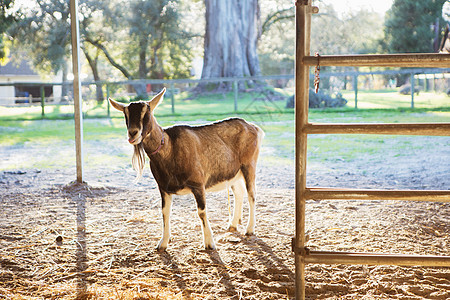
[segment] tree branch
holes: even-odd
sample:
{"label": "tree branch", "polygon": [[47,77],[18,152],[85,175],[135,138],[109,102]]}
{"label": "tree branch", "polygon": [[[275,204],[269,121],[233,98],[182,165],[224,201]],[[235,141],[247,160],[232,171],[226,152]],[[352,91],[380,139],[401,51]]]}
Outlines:
{"label": "tree branch", "polygon": [[105,46],[100,43],[101,42],[97,40],[95,41],[90,38],[91,37],[85,36],[85,41],[96,47],[102,51],[109,62],[123,74],[127,79],[132,80],[133,80],[133,78],[131,74],[121,65],[114,60],[105,47]]}
{"label": "tree branch", "polygon": [[267,17],[262,26],[262,34],[268,31],[272,25],[284,19],[288,19],[295,18],[295,14],[291,12],[293,12],[293,7],[285,9],[278,11],[277,11],[267,16]]}

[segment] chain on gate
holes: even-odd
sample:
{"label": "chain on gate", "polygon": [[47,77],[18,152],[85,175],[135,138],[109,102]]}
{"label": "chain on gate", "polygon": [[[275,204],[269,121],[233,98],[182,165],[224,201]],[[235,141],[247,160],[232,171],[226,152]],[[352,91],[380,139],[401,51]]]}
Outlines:
{"label": "chain on gate", "polygon": [[315,55],[316,58],[317,56],[317,64],[315,68],[315,74],[314,81],[315,93],[317,94],[319,89],[320,81],[320,56],[318,52],[316,52]]}

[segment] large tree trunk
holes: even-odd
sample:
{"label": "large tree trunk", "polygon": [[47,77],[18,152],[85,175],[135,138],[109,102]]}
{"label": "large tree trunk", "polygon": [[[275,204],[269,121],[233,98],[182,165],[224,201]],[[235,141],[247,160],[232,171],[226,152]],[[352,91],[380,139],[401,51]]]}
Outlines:
{"label": "large tree trunk", "polygon": [[258,0],[248,0],[244,1],[236,0],[205,0],[206,10],[206,30],[204,42],[204,64],[201,78],[231,77],[238,77],[259,75],[260,71],[259,62],[257,54],[257,43],[260,31],[260,14]]}

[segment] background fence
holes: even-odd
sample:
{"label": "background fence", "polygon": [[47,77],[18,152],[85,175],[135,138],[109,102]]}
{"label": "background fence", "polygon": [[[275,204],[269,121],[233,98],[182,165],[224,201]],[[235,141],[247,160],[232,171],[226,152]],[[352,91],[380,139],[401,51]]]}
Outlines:
{"label": "background fence", "polygon": [[[292,111],[285,108],[288,98],[294,94],[294,75],[269,76],[204,79],[142,80],[107,82],[82,82],[84,114],[88,117],[110,117],[112,113],[107,98],[111,97],[117,100],[127,102],[131,100],[147,99],[159,91],[165,86],[167,90],[165,100],[159,109],[159,113],[168,115],[181,114],[214,114],[275,112]],[[320,88],[321,93],[334,96],[338,94],[347,100],[347,107],[356,108],[366,108],[366,98],[361,96],[363,92],[378,93],[375,97],[378,102],[374,105],[373,100],[370,107],[391,107],[396,104],[386,102],[398,101],[398,107],[416,108],[415,97],[421,93],[433,93],[427,99],[426,103],[420,103],[419,107],[437,107],[448,106],[450,99],[442,96],[445,92],[450,95],[450,69],[430,69],[372,70],[363,71],[355,69],[351,70],[333,71],[322,68]],[[73,113],[72,83],[47,83],[14,82],[0,84],[0,106],[19,108],[15,114],[38,114],[42,117],[70,117]],[[400,81],[406,82],[402,87],[396,87]],[[410,96],[397,97],[399,93]],[[15,97],[7,97],[8,94],[15,94]],[[441,95],[438,101],[435,95]],[[140,95],[135,91],[141,91]],[[9,88],[9,93],[5,92]]]}

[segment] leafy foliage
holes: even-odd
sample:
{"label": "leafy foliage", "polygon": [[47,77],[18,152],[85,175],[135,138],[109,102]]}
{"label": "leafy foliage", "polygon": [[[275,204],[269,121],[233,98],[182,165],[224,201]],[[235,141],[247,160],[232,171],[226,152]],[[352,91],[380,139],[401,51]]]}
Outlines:
{"label": "leafy foliage", "polygon": [[37,5],[30,9],[12,26],[9,29],[10,34],[14,37],[14,44],[16,49],[21,49],[21,55],[25,51],[31,56],[34,66],[38,69],[46,73],[55,73],[64,68],[66,58],[69,54],[70,31],[69,10],[69,1],[47,0],[37,1]]}
{"label": "leafy foliage", "polygon": [[0,0],[0,62],[6,55],[5,40],[4,42],[5,37],[4,35],[6,31],[15,21],[16,16],[9,11],[11,8],[14,2],[14,0]]}
{"label": "leafy foliage", "polygon": [[360,54],[375,53],[379,51],[378,46],[378,39],[382,37],[382,17],[377,13],[363,9],[340,16],[337,13],[331,5],[324,5],[320,7],[320,13],[312,18],[312,32],[318,33],[311,35],[311,51],[323,54]]}
{"label": "leafy foliage", "polygon": [[[356,54],[375,53],[380,51],[379,46],[379,40],[382,36],[382,17],[377,13],[365,10],[360,10],[346,15],[340,16],[331,5],[320,4],[320,14],[312,16],[312,32],[317,33],[311,35],[311,53],[318,52],[322,55],[331,54]],[[265,24],[269,23],[279,16],[278,21],[270,26],[262,36],[259,45],[259,54],[261,58],[261,67],[264,74],[293,74],[295,55],[295,30],[294,7],[286,8],[287,3],[276,5],[276,7],[281,13],[271,12],[267,13],[267,20]]]}
{"label": "leafy foliage", "polygon": [[[179,4],[175,1],[166,0],[142,1],[138,0],[128,1],[115,0],[107,1],[81,0],[79,4],[81,41],[83,42],[82,49],[92,70],[95,80],[100,80],[98,66],[100,62],[104,67],[109,61],[109,69],[116,68],[121,74],[129,79],[142,78],[165,78],[188,77],[191,58],[189,50],[187,46],[188,36],[180,27]],[[34,7],[31,2],[17,23],[9,27],[9,31],[14,38],[16,49],[21,49],[21,56],[24,51],[31,57],[34,66],[44,74],[56,73],[66,67],[66,62],[70,56],[70,27],[69,0],[36,0]],[[111,74],[103,67],[102,73]]]}
{"label": "leafy foliage", "polygon": [[[426,1],[406,0],[394,0],[392,7],[386,14],[385,27],[384,31],[385,37],[383,44],[383,48],[388,52],[393,53],[423,53],[434,52],[433,46],[434,34],[431,26],[436,23],[436,19],[441,18],[441,11],[442,7],[446,0],[430,0]],[[443,24],[442,18],[441,23]]]}
{"label": "leafy foliage", "polygon": [[129,2],[112,1],[102,7],[104,13],[101,28],[97,27],[96,32],[86,33],[86,41],[101,49],[112,65],[120,70],[123,75],[129,79],[140,78],[168,78],[187,77],[189,73],[189,65],[190,57],[187,45],[187,34],[180,27],[179,5],[174,1],[164,0],[146,1],[134,0]]}

